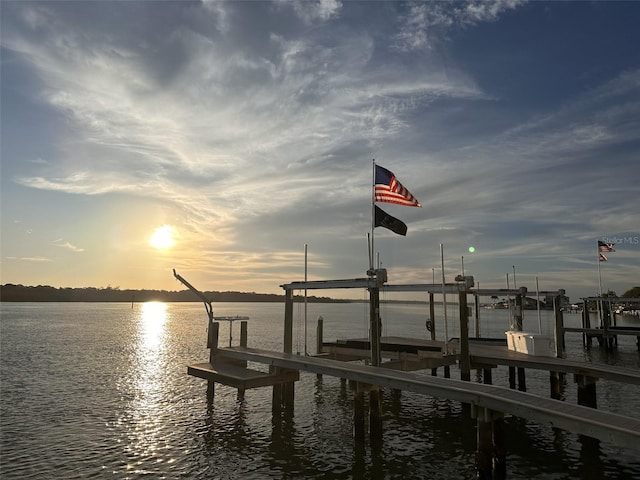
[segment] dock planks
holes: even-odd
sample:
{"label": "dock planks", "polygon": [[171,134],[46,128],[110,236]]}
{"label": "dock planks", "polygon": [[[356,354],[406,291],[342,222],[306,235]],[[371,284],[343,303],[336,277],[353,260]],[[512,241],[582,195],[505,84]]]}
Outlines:
{"label": "dock planks", "polygon": [[[479,340],[470,339],[469,348],[472,366],[499,365],[549,371],[579,375],[616,381],[631,384],[640,385],[640,372],[634,369],[602,364],[586,363],[551,357],[530,355],[517,352],[508,349],[505,342],[487,339]],[[414,354],[419,357],[436,356],[443,358],[444,342],[432,340],[397,337],[382,337],[381,342],[384,358],[400,359],[398,352]],[[336,343],[323,345],[323,351],[340,353],[345,348],[356,359],[357,349],[362,348],[360,358],[367,358],[369,345],[367,339],[341,340]],[[460,352],[459,340],[455,339],[447,343],[449,351],[455,354],[450,357],[455,358]]]}
{"label": "dock planks", "polygon": [[202,363],[188,366],[188,374],[200,378],[212,381],[243,390],[293,382],[299,379],[299,371],[291,371],[275,374],[253,370],[241,366],[223,362],[217,362],[214,367],[209,363]]}
{"label": "dock planks", "polygon": [[445,378],[422,376],[412,373],[365,365],[349,363],[323,358],[296,355],[244,347],[220,348],[217,353],[224,358],[256,362],[278,367],[332,376],[369,384],[459,401],[476,407],[510,414],[606,441],[629,448],[640,449],[640,420],[551,399],[501,387]]}

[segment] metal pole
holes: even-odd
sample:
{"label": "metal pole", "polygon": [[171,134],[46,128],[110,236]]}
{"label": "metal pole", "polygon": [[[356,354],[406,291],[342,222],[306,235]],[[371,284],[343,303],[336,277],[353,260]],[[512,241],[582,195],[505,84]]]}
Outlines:
{"label": "metal pole", "polygon": [[536,296],[537,304],[538,323],[539,327],[539,334],[542,334],[542,328],[541,315],[540,308],[539,291],[539,287],[538,278],[536,275],[536,288],[537,298]]}
{"label": "metal pole", "polygon": [[[512,312],[510,300],[510,296],[507,292],[508,308],[509,329],[509,330],[513,330],[513,325]],[[510,286],[509,279],[509,275],[507,272],[506,277],[507,289],[509,292]]]}
{"label": "metal pole", "polygon": [[372,159],[372,192],[371,215],[371,248],[370,263],[369,267],[371,271],[374,267],[373,260],[375,253],[374,239],[375,217],[375,172],[376,168],[375,159]]}

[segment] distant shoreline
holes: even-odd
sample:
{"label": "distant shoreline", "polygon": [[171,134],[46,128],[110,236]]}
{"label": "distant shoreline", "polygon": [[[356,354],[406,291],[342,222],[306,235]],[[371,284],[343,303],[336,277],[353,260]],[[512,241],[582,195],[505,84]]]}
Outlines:
{"label": "distant shoreline", "polygon": [[[0,285],[0,302],[10,302],[14,303],[25,302],[41,303],[48,302],[67,303],[74,302],[97,303],[141,303],[155,301],[174,303],[186,302],[201,303],[193,293],[188,290],[177,291],[120,289],[108,287],[104,288],[87,287],[81,288],[59,288],[48,286],[27,286],[11,284]],[[230,291],[225,292],[213,291],[201,292],[213,302],[284,303],[285,295]],[[310,303],[364,303],[369,300],[357,299],[337,299],[329,297],[308,296],[306,300]],[[427,301],[413,300],[380,300],[384,303],[427,304]],[[301,295],[294,295],[294,302],[303,302],[305,298]]]}
{"label": "distant shoreline", "polygon": [[[59,288],[48,286],[27,286],[10,284],[0,285],[0,301],[5,302],[131,302],[139,303],[152,301],[173,302],[200,302],[194,294],[188,290],[177,291],[155,290],[135,290],[131,289],[121,290],[117,288],[96,288],[92,287],[76,288]],[[202,294],[213,302],[284,302],[284,295],[229,291],[225,292],[207,291]],[[316,303],[329,302],[341,302],[341,300],[332,299],[328,297],[320,297],[310,296],[307,301]]]}

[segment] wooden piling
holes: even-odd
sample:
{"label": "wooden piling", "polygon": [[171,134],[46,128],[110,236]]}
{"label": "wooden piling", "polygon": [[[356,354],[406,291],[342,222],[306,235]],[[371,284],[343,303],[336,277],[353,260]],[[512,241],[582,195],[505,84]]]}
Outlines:
{"label": "wooden piling", "polygon": [[476,339],[481,337],[480,333],[480,329],[479,308],[479,297],[478,295],[474,295],[475,321],[475,335]]}
{"label": "wooden piling", "polygon": [[[246,320],[242,320],[240,326],[240,347],[247,347],[248,343],[248,323]],[[238,400],[243,400],[245,396],[245,388],[238,388],[237,396]],[[248,362],[245,361],[236,361],[236,363],[240,362],[240,364],[246,367]],[[230,322],[230,329],[232,326],[232,322]]]}
{"label": "wooden piling", "polygon": [[247,347],[248,337],[248,322],[244,319],[241,323],[240,344],[241,347]]}
{"label": "wooden piling", "polygon": [[285,291],[285,305],[284,326],[283,349],[283,353],[292,353],[293,337],[293,292],[290,288]]}
{"label": "wooden piling", "polygon": [[521,367],[517,367],[518,386],[518,390],[523,392],[526,391],[526,382],[525,369]]}
{"label": "wooden piling", "polygon": [[493,455],[492,425],[489,409],[476,407],[475,409],[477,418],[477,436],[476,459],[476,478],[479,480],[490,480],[494,477],[492,473]]}
{"label": "wooden piling", "polygon": [[[435,341],[436,339],[435,313],[434,293],[429,291],[429,319],[426,324],[431,326],[429,330],[431,340]],[[431,376],[437,376],[437,368],[431,368]],[[640,348],[640,342],[639,344],[639,350]]]}
{"label": "wooden piling", "polygon": [[496,412],[494,412],[492,423],[493,462],[493,480],[506,480],[506,445],[504,429],[504,414]]}
{"label": "wooden piling", "polygon": [[509,387],[512,389],[516,389],[516,368],[512,366],[508,366],[509,378]]}
{"label": "wooden piling", "polygon": [[317,321],[316,336],[316,354],[320,355],[321,353],[322,355],[323,343],[323,317],[319,316]]}
{"label": "wooden piling", "polygon": [[[209,320],[207,335],[207,347],[210,349],[209,362],[213,367],[215,365],[215,361],[217,354],[219,331],[219,322],[213,322],[211,317]],[[208,402],[212,402],[214,397],[215,391],[215,382],[212,380],[208,380],[207,385],[207,398]]]}
{"label": "wooden piling", "polygon": [[[381,364],[381,321],[379,307],[379,287],[374,287],[369,289],[370,297],[370,325],[371,365],[378,368]],[[370,441],[373,447],[382,445],[382,412],[381,389],[376,386],[369,389],[369,425]]]}
{"label": "wooden piling", "polygon": [[551,398],[556,399],[562,399],[563,391],[564,378],[564,374],[560,372],[556,372],[550,371],[550,394]]}
{"label": "wooden piling", "polygon": [[497,480],[504,480],[506,477],[506,451],[503,422],[504,414],[501,412],[496,412],[484,407],[473,406],[471,413],[477,420],[476,474],[476,479]]}
{"label": "wooden piling", "polygon": [[523,328],[522,303],[522,296],[519,292],[515,297],[515,312],[514,316],[515,326],[515,330],[521,332]]}
{"label": "wooden piling", "polygon": [[483,369],[483,383],[486,384],[492,384],[492,367],[488,367]]}
{"label": "wooden piling", "polygon": [[[318,355],[322,354],[323,344],[323,317],[319,316],[317,320],[316,337],[316,354]],[[322,379],[322,374],[317,373],[317,379]]]}
{"label": "wooden piling", "polygon": [[382,401],[381,389],[377,386],[372,386],[369,392],[369,426],[370,442],[372,447],[378,447],[382,445],[383,434]]}
{"label": "wooden piling", "polygon": [[370,358],[372,366],[379,367],[381,363],[381,324],[379,306],[379,287],[374,287],[369,289],[370,299],[370,338],[371,354]]}
{"label": "wooden piling", "polygon": [[564,326],[563,313],[561,307],[560,296],[556,296],[553,301],[554,311],[554,330],[555,352],[557,358],[564,358],[565,346]]}
{"label": "wooden piling", "polygon": [[597,379],[589,376],[574,374],[574,380],[578,387],[577,396],[578,404],[581,405],[593,408],[597,408],[596,383]]}
{"label": "wooden piling", "polygon": [[592,339],[590,335],[586,330],[591,328],[590,322],[589,307],[588,303],[585,299],[582,315],[582,326],[585,330],[583,333],[583,346],[586,348],[590,348],[592,345]]}
{"label": "wooden piling", "polygon": [[[273,386],[273,406],[274,412],[282,408],[289,412],[293,412],[294,400],[295,382],[287,383]],[[284,326],[283,349],[283,353],[292,353],[293,349],[293,290],[287,289],[285,292],[285,305]],[[272,373],[282,373],[286,369],[275,368]]]}
{"label": "wooden piling", "polygon": [[468,311],[467,298],[467,292],[462,290],[459,294],[459,309],[460,331],[460,351],[459,362],[461,373],[461,380],[466,381],[470,381],[471,377],[471,367],[469,349]]}
{"label": "wooden piling", "polygon": [[433,292],[429,292],[429,320],[431,327],[430,332],[430,336],[431,340],[436,340],[435,316],[434,294]]}
{"label": "wooden piling", "polygon": [[354,442],[364,444],[365,440],[365,406],[364,391],[360,388],[356,388],[353,393],[354,405]]}

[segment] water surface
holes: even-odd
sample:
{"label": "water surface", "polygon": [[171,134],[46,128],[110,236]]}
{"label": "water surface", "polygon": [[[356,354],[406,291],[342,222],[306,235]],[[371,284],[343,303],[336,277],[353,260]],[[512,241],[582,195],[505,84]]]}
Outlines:
{"label": "water surface", "polygon": [[[238,401],[235,389],[218,385],[213,403],[207,404],[205,381],[186,375],[186,365],[206,361],[206,314],[201,303],[162,304],[47,303],[43,304],[1,303],[1,377],[0,475],[3,479],[166,478],[277,479],[283,478],[346,479],[352,478],[475,479],[475,425],[458,402],[406,393],[384,392],[384,444],[379,452],[352,442],[352,389],[337,379],[301,373],[292,417],[272,419],[270,388],[250,390]],[[637,450],[627,450],[510,416],[505,422],[508,449],[508,477],[513,479],[640,478],[640,461]],[[294,353],[315,353],[316,317],[323,315],[325,340],[367,336],[368,306],[357,304],[309,304],[306,329],[303,306],[294,306]],[[222,303],[214,306],[216,315],[249,315],[249,346],[282,350],[284,304]],[[430,337],[424,326],[428,305],[385,305],[381,306],[384,335]],[[580,334],[567,334],[568,358],[640,368],[635,337],[621,337],[618,351],[608,355],[597,348],[582,350]],[[640,418],[640,388],[602,380],[597,383],[598,408]],[[482,336],[503,336],[509,324],[506,311],[481,310],[480,329]],[[528,391],[547,396],[549,391],[547,372],[526,371]],[[508,386],[508,371],[504,366],[493,372],[494,385]],[[457,312],[454,306],[449,314],[448,335],[458,336]],[[567,377],[564,400],[576,404],[576,385]],[[537,313],[525,312],[525,330],[538,330]],[[229,323],[221,323],[220,344],[229,345]],[[550,314],[542,312],[542,332],[552,331]],[[565,325],[580,325],[579,315],[565,315]],[[233,344],[238,343],[239,325],[234,321]],[[459,379],[459,372],[453,367],[452,376]],[[442,325],[438,325],[438,338],[442,338]],[[480,380],[473,371],[472,380]]]}

